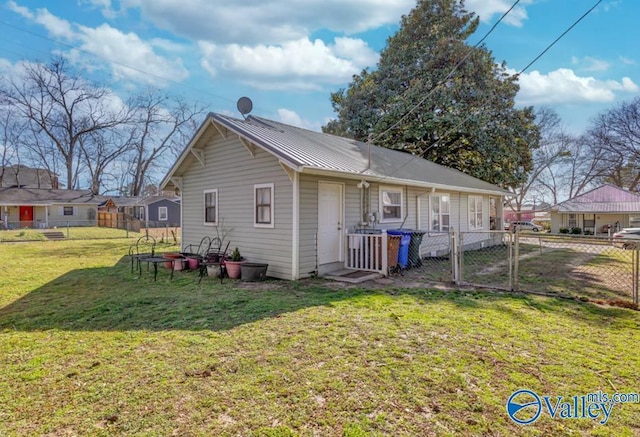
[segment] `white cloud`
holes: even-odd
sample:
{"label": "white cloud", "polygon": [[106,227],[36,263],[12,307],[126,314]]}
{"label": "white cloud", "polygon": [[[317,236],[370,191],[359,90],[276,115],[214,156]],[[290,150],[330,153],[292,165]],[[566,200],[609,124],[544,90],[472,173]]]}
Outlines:
{"label": "white cloud", "polygon": [[636,65],[636,61],[633,59],[627,57],[621,56],[620,55],[619,59],[623,64],[628,65]]}
{"label": "white cloud", "polygon": [[[124,33],[106,24],[94,28],[80,26],[78,36],[81,41],[81,49],[106,59],[114,61],[111,65],[112,72],[119,78],[125,78],[155,84],[161,84],[163,78],[179,81],[186,79],[188,74],[180,59],[169,60],[155,53],[151,44],[143,41],[134,33]],[[77,50],[71,50],[71,59],[78,59],[83,56]]]}
{"label": "white cloud", "polygon": [[73,39],[74,33],[71,25],[68,21],[59,18],[53,15],[46,9],[37,9],[35,13],[34,13],[27,8],[19,5],[13,1],[7,3],[10,10],[28,19],[45,27],[51,37],[58,38],[63,38],[67,40]]}
{"label": "white cloud", "polygon": [[[111,71],[119,79],[127,79],[160,86],[167,83],[164,79],[176,81],[182,81],[189,76],[188,72],[184,67],[180,58],[169,59],[158,54],[154,51],[154,45],[162,50],[176,51],[179,45],[155,38],[151,43],[143,41],[136,33],[124,33],[106,24],[93,28],[72,24],[55,16],[45,9],[38,9],[35,14],[28,9],[20,6],[12,1],[9,5],[13,11],[45,27],[51,36],[58,38],[63,38],[73,43],[77,47],[64,54],[74,62],[83,64],[89,69],[99,68],[100,64],[91,59],[87,59],[86,52],[91,53],[110,62]],[[94,4],[98,3],[109,6],[107,1],[92,0]]]}
{"label": "white cloud", "polygon": [[[518,103],[527,105],[538,104],[595,103],[604,103],[613,101],[616,97],[614,92],[621,92],[634,93],[639,91],[640,89],[630,78],[626,77],[620,81],[610,80],[606,81],[598,80],[592,77],[578,77],[573,70],[562,68],[543,75],[538,71],[522,74],[519,79],[520,89],[517,98]],[[515,74],[515,70],[509,73]]]}
{"label": "white cloud", "polygon": [[[488,22],[492,20],[495,15],[502,16],[512,6],[513,2],[512,0],[467,0],[465,4],[468,10],[474,11],[480,18],[484,22]],[[504,19],[503,22],[520,28],[528,17],[525,7],[527,5],[533,3],[533,0],[522,0],[519,5],[514,8]]]}
{"label": "white cloud", "polygon": [[303,4],[298,0],[253,0],[240,3],[220,0],[195,0],[179,2],[172,0],[121,0],[121,8],[139,8],[143,20],[151,22],[156,26],[196,40],[203,40],[218,44],[229,44],[233,43],[252,46],[258,44],[272,45],[307,37],[317,30],[326,29],[340,33],[353,34],[377,28],[381,26],[398,24],[400,15],[407,14],[415,5],[415,0],[350,0],[306,0]]}
{"label": "white cloud", "polygon": [[113,8],[111,0],[79,0],[79,4],[88,4],[92,6],[101,10],[102,15],[106,18],[113,19],[118,15]]}
{"label": "white cloud", "polygon": [[223,72],[258,88],[267,89],[319,89],[325,84],[342,84],[366,66],[375,65],[379,56],[361,40],[348,38],[336,38],[334,45],[327,45],[319,39],[312,42],[307,37],[279,45],[242,46],[235,44],[224,46],[219,46],[206,42],[199,42],[203,57],[201,65],[214,76]]}
{"label": "white cloud", "polygon": [[599,72],[606,71],[610,68],[610,64],[603,60],[591,57],[587,57],[580,59],[574,56],[572,59],[572,64],[579,66],[582,70],[587,71],[592,71]]}
{"label": "white cloud", "polygon": [[285,108],[281,108],[277,110],[278,116],[278,121],[286,124],[295,126],[306,129],[317,130],[318,128],[316,125],[306,120],[303,120],[301,116],[294,111]]}

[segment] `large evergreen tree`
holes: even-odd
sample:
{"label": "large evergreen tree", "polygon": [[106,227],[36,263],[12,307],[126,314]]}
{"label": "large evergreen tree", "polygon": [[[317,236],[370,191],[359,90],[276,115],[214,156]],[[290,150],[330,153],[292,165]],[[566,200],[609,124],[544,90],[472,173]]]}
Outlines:
{"label": "large evergreen tree", "polygon": [[463,0],[419,0],[416,8],[403,17],[399,31],[389,39],[375,71],[366,70],[354,77],[349,87],[332,94],[331,100],[338,117],[322,129],[326,132],[343,135],[412,153],[504,187],[513,187],[525,181],[532,164],[531,150],[538,145],[538,135],[532,108],[518,109],[514,108],[514,98],[519,88],[516,79],[506,73],[505,65],[497,65],[491,54],[484,46],[472,47],[466,41],[478,27],[478,18],[464,9]]}

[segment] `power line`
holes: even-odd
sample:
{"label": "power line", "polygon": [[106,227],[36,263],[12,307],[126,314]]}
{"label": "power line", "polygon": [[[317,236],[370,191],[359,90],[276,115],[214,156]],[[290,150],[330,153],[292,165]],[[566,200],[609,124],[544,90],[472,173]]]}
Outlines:
{"label": "power line", "polygon": [[[596,8],[603,0],[598,0],[595,4],[571,25],[558,37],[551,43],[524,68],[513,77],[517,78],[537,61],[571,30]],[[414,160],[423,156],[426,151],[418,155],[412,155],[407,162],[391,172],[391,173],[376,180],[377,182],[385,180],[407,166]],[[471,118],[473,114],[471,112],[457,124],[445,132],[443,136],[445,136],[453,132],[459,128]],[[424,102],[427,99],[425,98],[414,107],[411,111],[415,110],[417,106]],[[438,141],[434,141],[427,149],[427,150],[436,145]],[[394,127],[408,115],[411,113],[409,112],[392,127]],[[515,4],[509,10],[509,11],[514,8]],[[429,95],[434,91],[432,90],[428,95]],[[501,19],[507,14],[505,13]]]}
{"label": "power line", "polygon": [[443,85],[446,81],[450,79],[453,74],[467,59],[475,49],[479,47],[482,42],[493,32],[501,21],[516,7],[520,0],[516,0],[512,5],[477,43],[467,51],[465,55],[449,72],[446,76],[442,79],[417,103],[412,107],[399,119],[391,126],[368,142],[374,142],[379,139],[390,131],[395,128],[418,108],[435,92],[437,88]]}
{"label": "power line", "polygon": [[535,58],[526,66],[518,73],[517,72],[516,77],[518,77],[523,73],[530,67],[549,50],[561,39],[579,23],[597,7],[603,0],[599,0],[594,6],[587,11],[577,20],[550,44]]}

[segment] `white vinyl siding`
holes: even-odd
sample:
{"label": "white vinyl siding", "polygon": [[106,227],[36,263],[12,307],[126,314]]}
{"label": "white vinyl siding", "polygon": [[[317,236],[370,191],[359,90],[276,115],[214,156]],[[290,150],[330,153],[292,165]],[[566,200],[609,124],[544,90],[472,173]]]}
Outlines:
{"label": "white vinyl siding", "polygon": [[218,224],[218,190],[216,189],[204,190],[204,224],[210,226],[214,226]]}
{"label": "white vinyl siding", "polygon": [[430,196],[430,202],[431,206],[430,215],[430,230],[434,232],[448,232],[451,225],[451,207],[450,196],[447,194],[435,194]]}
{"label": "white vinyl siding", "polygon": [[389,187],[381,186],[379,190],[380,196],[379,202],[380,208],[380,223],[397,222],[402,221],[403,213],[403,191],[402,187]]}
{"label": "white vinyl siding", "polygon": [[483,229],[483,204],[481,196],[468,196],[468,204],[469,230],[476,230]]}
{"label": "white vinyl siding", "polygon": [[168,208],[165,206],[160,206],[162,207],[158,207],[158,220],[161,221],[167,221],[168,219]]}
{"label": "white vinyl siding", "polygon": [[274,183],[269,183],[267,184],[254,184],[254,226],[259,227],[274,228],[274,220],[273,216],[274,206]]}

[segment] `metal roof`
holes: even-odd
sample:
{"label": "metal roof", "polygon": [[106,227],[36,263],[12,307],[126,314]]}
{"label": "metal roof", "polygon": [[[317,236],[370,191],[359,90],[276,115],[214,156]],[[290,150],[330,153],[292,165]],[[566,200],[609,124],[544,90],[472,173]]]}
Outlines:
{"label": "metal roof", "polygon": [[640,213],[640,194],[633,193],[615,186],[609,184],[605,184],[588,192],[563,202],[554,205],[550,210],[565,213]]}
{"label": "metal roof", "polygon": [[377,146],[338,136],[308,130],[253,116],[243,120],[224,115],[210,113],[208,117],[176,163],[164,179],[161,186],[168,184],[172,176],[179,174],[180,165],[192,146],[203,133],[207,123],[215,123],[224,127],[259,147],[266,150],[297,171],[310,173],[317,172],[332,173],[338,176],[358,177],[373,182],[433,187],[443,189],[477,192],[505,195],[511,194],[504,189],[461,172],[403,152]]}

